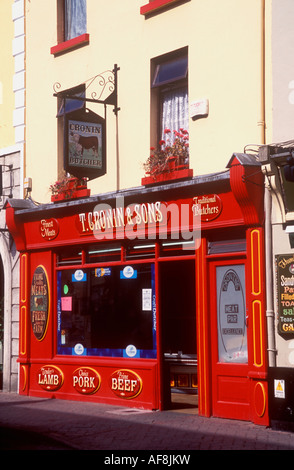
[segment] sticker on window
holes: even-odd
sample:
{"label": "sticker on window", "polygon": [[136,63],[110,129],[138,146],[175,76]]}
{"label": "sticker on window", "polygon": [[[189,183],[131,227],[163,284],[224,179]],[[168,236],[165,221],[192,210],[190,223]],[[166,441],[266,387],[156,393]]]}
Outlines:
{"label": "sticker on window", "polygon": [[95,277],[97,277],[110,276],[111,274],[111,268],[96,268],[95,271]]}
{"label": "sticker on window", "polygon": [[137,270],[134,270],[134,268],[130,266],[126,266],[121,272],[120,270],[120,278],[123,279],[133,279],[137,278]]}
{"label": "sticker on window", "polygon": [[85,273],[80,269],[79,269],[75,271],[75,272],[72,276],[72,282],[77,282],[86,281],[87,279],[87,274]]}

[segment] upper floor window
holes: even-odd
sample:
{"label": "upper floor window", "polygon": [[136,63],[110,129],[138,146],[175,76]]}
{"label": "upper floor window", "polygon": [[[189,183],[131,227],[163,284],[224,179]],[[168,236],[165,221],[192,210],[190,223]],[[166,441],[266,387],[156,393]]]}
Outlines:
{"label": "upper floor window", "polygon": [[81,46],[89,44],[89,35],[87,32],[87,0],[57,0],[57,45],[51,47],[51,54],[58,55]]}
{"label": "upper floor window", "polygon": [[[189,117],[188,82],[188,59],[187,50],[185,49],[171,55],[154,61],[153,73],[152,78],[153,100],[156,101],[157,115],[157,137],[164,140],[164,133],[167,128],[173,131],[179,131],[184,128],[188,132]],[[173,138],[173,133],[170,137]]]}
{"label": "upper floor window", "polygon": [[64,0],[64,40],[66,41],[74,38],[86,33],[87,31],[87,11],[86,0]]}

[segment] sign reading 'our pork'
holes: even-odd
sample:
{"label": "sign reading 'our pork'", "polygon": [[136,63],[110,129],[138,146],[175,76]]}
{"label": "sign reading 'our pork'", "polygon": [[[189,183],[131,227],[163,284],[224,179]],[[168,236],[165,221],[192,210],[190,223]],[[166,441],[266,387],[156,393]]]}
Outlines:
{"label": "sign reading 'our pork'", "polygon": [[38,266],[35,270],[32,280],[30,294],[30,307],[31,323],[33,332],[37,340],[42,340],[44,337],[47,329],[49,309],[49,292],[47,276],[45,270],[42,266]]}

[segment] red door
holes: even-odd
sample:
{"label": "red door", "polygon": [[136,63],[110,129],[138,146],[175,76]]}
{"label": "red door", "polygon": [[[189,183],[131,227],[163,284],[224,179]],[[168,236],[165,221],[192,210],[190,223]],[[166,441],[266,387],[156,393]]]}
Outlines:
{"label": "red door", "polygon": [[210,312],[211,332],[212,410],[213,416],[223,417],[246,420],[250,420],[250,380],[248,376],[249,369],[248,356],[248,336],[246,290],[246,269],[245,260],[228,260],[210,262]]}

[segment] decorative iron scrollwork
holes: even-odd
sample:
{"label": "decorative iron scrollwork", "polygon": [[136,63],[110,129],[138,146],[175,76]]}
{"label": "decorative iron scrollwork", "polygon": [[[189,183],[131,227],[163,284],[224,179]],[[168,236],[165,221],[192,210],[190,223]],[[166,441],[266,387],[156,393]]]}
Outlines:
{"label": "decorative iron scrollwork", "polygon": [[114,105],[114,110],[113,110],[116,115],[120,108],[118,108],[117,103],[117,74],[119,67],[115,64],[113,70],[107,70],[103,72],[98,74],[84,82],[86,91],[88,91],[90,98],[80,96],[72,93],[71,89],[68,89],[61,91],[61,86],[60,82],[55,82],[53,86],[54,96],[61,98],[72,99],[96,103],[101,103],[105,105]]}
{"label": "decorative iron scrollwork", "polygon": [[95,82],[97,79],[100,89],[98,93],[94,89],[90,94],[90,95],[92,99],[101,100],[105,93],[109,92],[107,96],[108,97],[114,91],[115,87],[115,79],[113,71],[109,70],[97,75],[94,77],[86,81],[86,90],[90,88],[94,84],[95,86]]}

